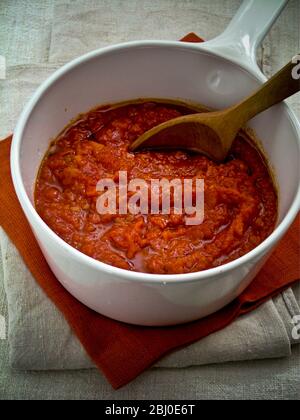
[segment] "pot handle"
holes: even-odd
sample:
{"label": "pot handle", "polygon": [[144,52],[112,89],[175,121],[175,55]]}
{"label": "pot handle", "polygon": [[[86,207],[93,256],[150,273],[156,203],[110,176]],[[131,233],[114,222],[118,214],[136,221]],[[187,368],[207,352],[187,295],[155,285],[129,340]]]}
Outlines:
{"label": "pot handle", "polygon": [[256,50],[283,9],[289,0],[244,0],[242,4],[228,26],[222,34],[211,40],[201,44],[201,48],[214,52],[243,66],[252,70],[256,70],[257,74],[261,77],[262,73],[257,64],[256,59]]}

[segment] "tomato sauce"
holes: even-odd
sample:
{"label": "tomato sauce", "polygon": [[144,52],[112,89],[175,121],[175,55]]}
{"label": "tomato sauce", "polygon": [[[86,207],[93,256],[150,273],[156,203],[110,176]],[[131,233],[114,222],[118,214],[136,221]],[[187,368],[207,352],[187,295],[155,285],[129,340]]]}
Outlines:
{"label": "tomato sauce", "polygon": [[[35,194],[36,210],[54,232],[73,247],[95,259],[123,269],[160,274],[173,274],[200,271],[221,265],[242,256],[260,244],[273,231],[277,217],[277,194],[264,158],[243,131],[236,138],[229,156],[225,163],[218,164],[204,156],[180,151],[145,151],[134,154],[128,151],[129,145],[142,133],[160,123],[192,111],[180,106],[155,102],[146,102],[116,107],[100,107],[82,115],[64,130],[51,145],[42,163],[37,180]],[[127,171],[129,179],[140,178],[145,180],[166,178],[205,179],[204,222],[193,226],[186,225],[184,215],[172,214],[99,214],[96,205],[99,194],[95,189],[99,179],[108,178],[117,181],[119,171]]]}

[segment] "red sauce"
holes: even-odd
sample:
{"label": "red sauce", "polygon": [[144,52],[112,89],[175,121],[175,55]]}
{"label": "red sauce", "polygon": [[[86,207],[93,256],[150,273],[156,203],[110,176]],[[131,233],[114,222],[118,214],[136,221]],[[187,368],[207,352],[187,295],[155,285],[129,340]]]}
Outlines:
{"label": "red sauce", "polygon": [[[274,229],[277,216],[277,194],[264,159],[245,134],[240,133],[235,140],[229,157],[225,163],[217,164],[204,156],[177,151],[171,152],[146,151],[134,154],[128,152],[128,145],[141,134],[157,124],[189,112],[180,106],[157,103],[142,103],[116,108],[99,108],[82,115],[54,141],[42,163],[36,185],[35,198],[37,211],[54,232],[71,245],[82,252],[102,262],[128,270],[162,274],[188,273],[215,267],[240,257],[260,244]],[[97,212],[96,203],[98,196],[96,185],[99,180],[105,178],[117,179],[120,170],[128,170],[128,180],[135,178],[150,179],[199,178],[205,180],[205,217],[202,224],[187,227],[183,215],[146,214],[102,215]]]}

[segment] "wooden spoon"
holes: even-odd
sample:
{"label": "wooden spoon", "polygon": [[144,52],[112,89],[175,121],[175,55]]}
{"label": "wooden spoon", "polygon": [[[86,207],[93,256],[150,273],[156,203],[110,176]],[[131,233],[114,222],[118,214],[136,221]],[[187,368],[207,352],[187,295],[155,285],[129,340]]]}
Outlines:
{"label": "wooden spoon", "polygon": [[297,79],[297,72],[292,73],[295,64],[290,62],[252,94],[237,104],[233,106],[223,110],[212,112],[206,112],[187,115],[172,119],[153,128],[147,131],[131,144],[130,150],[135,151],[139,149],[184,149],[193,151],[204,154],[216,161],[223,161],[226,157],[237,134],[240,129],[248,120],[277,103],[294,94],[300,90],[300,78]]}

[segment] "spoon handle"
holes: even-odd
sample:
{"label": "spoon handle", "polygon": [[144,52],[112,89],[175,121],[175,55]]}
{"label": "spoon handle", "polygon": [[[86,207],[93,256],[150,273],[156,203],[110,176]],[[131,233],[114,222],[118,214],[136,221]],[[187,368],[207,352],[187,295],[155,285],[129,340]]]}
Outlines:
{"label": "spoon handle", "polygon": [[274,105],[300,91],[300,70],[295,66],[300,66],[290,61],[287,65],[280,70],[274,75],[255,92],[237,104],[230,108],[229,112],[239,116],[239,123],[242,125],[256,115]]}

